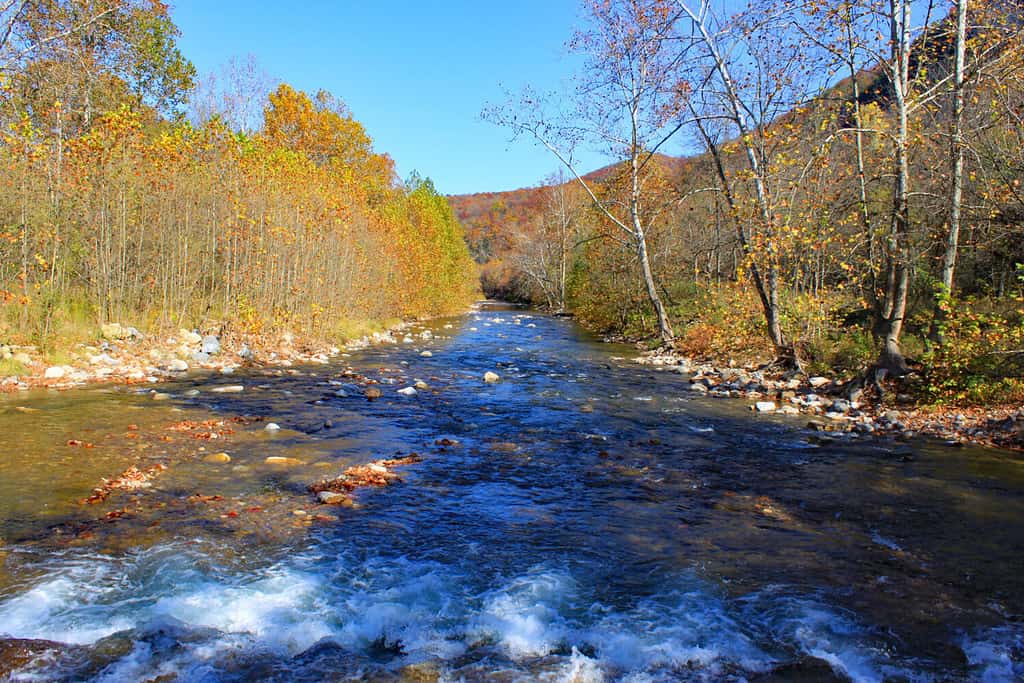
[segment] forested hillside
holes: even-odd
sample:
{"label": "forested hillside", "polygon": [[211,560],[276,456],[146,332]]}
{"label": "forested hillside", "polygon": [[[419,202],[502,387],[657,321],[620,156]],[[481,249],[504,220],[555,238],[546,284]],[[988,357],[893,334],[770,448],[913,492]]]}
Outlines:
{"label": "forested hillside", "polygon": [[[581,124],[563,126],[558,103],[532,95],[486,111],[487,118],[554,151],[567,173],[536,188],[506,194],[452,198],[476,248],[476,256],[495,276],[489,287],[504,294],[573,313],[599,331],[659,341],[701,358],[769,358],[805,369],[884,370],[889,376],[915,375],[921,395],[932,400],[981,401],[1019,397],[1024,355],[1024,319],[1021,308],[1024,150],[1024,51],[1019,40],[1020,6],[1014,2],[933,3],[911,2],[756,3],[732,17],[716,13],[712,3],[652,1],[587,3],[589,22],[570,44],[585,60],[572,107],[592,114]],[[594,179],[573,166],[571,150],[582,144],[607,145],[625,161]],[[668,139],[703,151],[673,164],[657,163]]]}
{"label": "forested hillside", "polygon": [[[258,88],[218,99],[196,89],[197,72],[175,45],[178,32],[164,3],[147,0],[43,0],[3,3],[0,42],[0,188],[0,340],[53,346],[58,340],[95,336],[100,323],[119,321],[146,329],[185,328],[230,329],[254,334],[286,330],[316,339],[336,339],[365,324],[458,311],[477,294],[477,274],[449,205],[427,179],[397,180],[391,158],[373,148],[371,138],[342,102],[323,92],[311,95],[281,84],[269,94]],[[254,126],[236,114],[239,102],[257,113]]]}

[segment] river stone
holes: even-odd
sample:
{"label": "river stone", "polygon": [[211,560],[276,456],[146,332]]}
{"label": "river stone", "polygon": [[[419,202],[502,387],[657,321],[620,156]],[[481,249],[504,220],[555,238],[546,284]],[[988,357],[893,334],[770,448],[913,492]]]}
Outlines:
{"label": "river stone", "polygon": [[708,387],[702,382],[694,382],[689,385],[689,390],[694,392],[701,393],[708,393]]}
{"label": "river stone", "polygon": [[12,360],[16,363],[23,365],[30,365],[32,361],[31,357],[26,353],[22,352],[18,352],[13,354]]}
{"label": "river stone", "polygon": [[375,387],[368,387],[364,390],[364,394],[369,400],[373,400],[382,397],[382,392],[379,388]]}
{"label": "river stone", "polygon": [[184,329],[180,329],[179,333],[182,343],[192,346],[199,345],[202,341],[202,336],[193,331],[189,331]]}
{"label": "river stone", "polygon": [[60,366],[52,366],[47,368],[44,374],[44,379],[59,379],[64,377],[66,373],[65,369]]}
{"label": "river stone", "polygon": [[201,351],[197,351],[192,354],[192,360],[197,363],[208,363],[210,360],[210,355],[207,353]]}
{"label": "river stone", "polygon": [[428,350],[427,350],[420,352],[420,356],[425,358],[429,358],[433,356],[432,352]]}
{"label": "river stone", "polygon": [[850,402],[846,400],[842,399],[837,399],[831,404],[830,411],[837,413],[846,413],[850,411],[852,407]]}
{"label": "river stone", "polygon": [[769,412],[774,412],[777,408],[776,404],[772,401],[760,401],[755,404],[754,408],[758,412],[766,413]]}
{"label": "river stone", "polygon": [[398,390],[397,393],[404,396],[411,397],[415,396],[418,394],[417,390],[413,387],[405,387],[405,388]]}
{"label": "river stone", "polygon": [[485,383],[496,383],[501,380],[500,376],[493,372],[489,371],[484,374],[483,379]]}
{"label": "river stone", "polygon": [[304,462],[296,458],[279,456],[270,456],[265,459],[265,464],[287,466],[296,466],[305,464]]}
{"label": "river stone", "polygon": [[829,384],[831,380],[825,377],[819,376],[816,376],[809,378],[808,383],[811,387],[817,389]]}
{"label": "river stone", "polygon": [[0,360],[9,360],[13,358],[13,352],[9,346],[5,345],[0,347]]}
{"label": "river stone", "polygon": [[349,496],[343,493],[331,491],[322,491],[318,493],[317,497],[320,503],[328,505],[344,505],[350,502]]}
{"label": "river stone", "polygon": [[157,392],[153,391],[151,395],[152,400],[159,401],[163,401],[168,400],[172,397],[170,394],[162,392]]}
{"label": "river stone", "polygon": [[202,340],[201,352],[212,355],[219,353],[221,349],[220,340],[214,335],[207,335]]}
{"label": "river stone", "polygon": [[239,393],[244,391],[244,385],[225,385],[227,386],[222,386],[211,389],[211,393]]}
{"label": "river stone", "polygon": [[131,336],[129,330],[119,323],[108,323],[101,326],[101,334],[104,339],[111,340],[120,340],[129,338]]}
{"label": "river stone", "polygon": [[189,367],[187,363],[184,360],[176,359],[170,361],[167,365],[167,370],[171,372],[184,372],[188,371]]}
{"label": "river stone", "polygon": [[281,428],[277,423],[271,422],[264,427],[264,431],[271,432],[278,432]]}
{"label": "river stone", "polygon": [[429,390],[429,385],[425,382],[421,380],[416,380],[414,383],[414,387],[419,391],[425,391]]}
{"label": "river stone", "polygon": [[223,464],[230,463],[231,459],[230,455],[224,452],[221,452],[207,455],[203,458],[203,462],[211,464]]}
{"label": "river stone", "polygon": [[519,446],[517,444],[509,442],[499,442],[491,444],[491,449],[500,452],[514,452],[519,450]]}

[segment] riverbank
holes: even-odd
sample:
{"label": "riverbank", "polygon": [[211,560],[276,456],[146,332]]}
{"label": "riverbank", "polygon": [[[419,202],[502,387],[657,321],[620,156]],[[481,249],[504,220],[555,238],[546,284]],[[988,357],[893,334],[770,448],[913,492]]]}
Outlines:
{"label": "riverbank", "polygon": [[795,376],[779,371],[767,370],[767,364],[747,364],[740,366],[720,366],[713,363],[701,363],[677,354],[654,351],[642,354],[635,362],[681,373],[693,394],[751,401],[751,410],[759,414],[788,416],[800,419],[809,418],[808,427],[823,432],[886,435],[907,439],[923,436],[940,439],[952,444],[973,444],[1024,451],[1024,406],[1016,405],[989,406],[981,408],[915,404],[910,396],[895,393],[893,402],[883,402],[867,397],[864,390],[833,377],[819,376]]}
{"label": "riverbank", "polygon": [[273,335],[199,333],[195,330],[180,329],[175,332],[144,334],[134,327],[113,323],[100,326],[95,341],[78,343],[58,354],[62,362],[51,362],[37,347],[0,344],[0,370],[5,370],[8,376],[0,376],[0,393],[13,393],[39,388],[62,390],[102,383],[121,384],[156,384],[181,378],[188,372],[197,371],[229,375],[243,367],[289,367],[299,364],[326,364],[342,354],[381,344],[411,343],[430,339],[430,331],[409,332],[421,321],[404,321],[338,344],[285,332]]}

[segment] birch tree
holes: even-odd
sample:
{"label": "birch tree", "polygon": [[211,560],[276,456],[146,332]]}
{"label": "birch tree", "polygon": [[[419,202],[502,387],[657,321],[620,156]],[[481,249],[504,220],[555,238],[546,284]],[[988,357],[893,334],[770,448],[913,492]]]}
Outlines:
{"label": "birch tree", "polygon": [[[680,50],[675,28],[679,13],[672,0],[587,0],[585,6],[589,24],[571,40],[570,49],[584,58],[584,68],[577,81],[571,110],[552,111],[546,99],[527,92],[515,107],[485,111],[485,118],[511,129],[517,135],[527,135],[551,152],[567,169],[603,217],[613,224],[622,241],[634,251],[648,300],[657,317],[660,338],[663,344],[671,345],[675,335],[651,261],[648,245],[649,226],[645,218],[645,204],[651,199],[645,185],[651,165],[657,163],[657,155],[682,128],[689,88],[679,71],[686,58],[686,49]],[[627,193],[624,202],[604,198],[596,182],[584,176],[574,160],[574,152],[584,144],[595,145],[628,168]]]}

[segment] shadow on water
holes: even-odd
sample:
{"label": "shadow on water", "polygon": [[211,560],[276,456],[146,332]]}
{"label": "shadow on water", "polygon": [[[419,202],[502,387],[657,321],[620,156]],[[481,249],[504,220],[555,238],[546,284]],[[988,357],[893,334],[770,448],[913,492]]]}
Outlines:
{"label": "shadow on water", "polygon": [[[1024,549],[1024,466],[1004,451],[814,435],[798,421],[754,416],[741,404],[691,396],[675,373],[634,365],[629,349],[600,344],[567,320],[491,306],[465,318],[435,321],[404,344],[369,349],[330,365],[192,378],[165,389],[176,398],[164,405],[123,393],[37,399],[38,407],[67,416],[58,401],[81,401],[77,424],[32,438],[31,461],[49,439],[59,443],[88,419],[111,425],[131,411],[146,423],[252,414],[281,424],[281,433],[267,434],[260,423],[241,425],[228,443],[232,464],[213,467],[196,458],[172,467],[142,499],[159,503],[135,523],[109,524],[117,546],[63,546],[37,530],[81,518],[80,506],[64,505],[52,520],[23,502],[38,493],[40,471],[8,463],[2,487],[5,580],[0,580],[0,671],[62,679],[128,680],[172,676],[185,680],[827,680],[1011,680],[1024,674],[1024,580],[1018,566]],[[425,460],[403,471],[403,484],[358,494],[358,508],[331,509],[328,524],[299,523],[291,508],[312,505],[304,486],[353,464],[414,451]],[[139,455],[122,443],[47,493],[56,500],[77,500],[98,475]],[[179,502],[199,492],[260,512],[237,519],[201,514]],[[7,434],[31,416],[0,413]],[[294,468],[267,467],[267,456],[297,458]],[[429,385],[410,398],[396,392],[418,380]],[[383,392],[374,402],[363,394],[368,379]],[[241,393],[214,393],[214,388],[239,384]],[[485,371],[500,373],[500,383],[484,384]]]}

